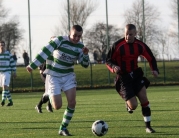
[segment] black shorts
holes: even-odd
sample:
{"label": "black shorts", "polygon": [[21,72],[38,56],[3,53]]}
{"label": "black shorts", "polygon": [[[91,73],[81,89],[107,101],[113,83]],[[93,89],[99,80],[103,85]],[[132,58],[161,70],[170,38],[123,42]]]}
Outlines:
{"label": "black shorts", "polygon": [[150,83],[148,79],[144,77],[143,76],[143,72],[141,68],[139,68],[135,71],[131,73],[123,75],[118,75],[117,78],[115,86],[116,86],[116,90],[125,101],[126,101],[133,97],[137,95],[137,94],[142,88],[144,86],[147,88],[148,87]]}

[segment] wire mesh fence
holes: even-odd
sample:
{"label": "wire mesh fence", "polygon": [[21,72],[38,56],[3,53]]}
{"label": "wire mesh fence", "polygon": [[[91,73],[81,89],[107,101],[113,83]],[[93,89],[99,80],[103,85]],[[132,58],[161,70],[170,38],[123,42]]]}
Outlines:
{"label": "wire mesh fence", "polygon": [[[77,88],[82,89],[84,89],[89,88],[87,89],[96,88],[100,88],[113,87],[114,85],[115,74],[109,72],[105,64],[92,64],[87,68],[86,69],[81,67],[79,64],[74,66],[75,71],[76,75],[77,84]],[[139,66],[143,69],[145,75],[150,81],[152,86],[153,85],[175,85],[179,84],[179,72],[178,74],[179,68],[179,62],[177,61],[158,61],[158,66],[160,74],[157,78],[154,78],[151,72],[148,62],[144,63],[145,62],[139,62]],[[15,79],[11,78],[11,83],[10,85],[11,91],[44,91],[44,84],[41,79],[40,77],[39,70],[37,69],[33,71],[33,74],[29,74],[26,70],[25,67],[17,67],[17,78]]]}

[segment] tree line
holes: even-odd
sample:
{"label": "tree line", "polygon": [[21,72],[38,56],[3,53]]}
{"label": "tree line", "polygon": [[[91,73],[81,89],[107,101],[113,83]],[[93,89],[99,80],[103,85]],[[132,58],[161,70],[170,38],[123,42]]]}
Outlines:
{"label": "tree line", "polygon": [[[85,29],[87,22],[87,20],[93,12],[97,10],[99,2],[95,0],[86,0],[82,1],[76,0],[69,0],[69,10],[67,5],[67,1],[61,4],[64,14],[61,14],[60,23],[62,27],[56,26],[55,29],[54,35],[61,35],[68,34],[68,20],[70,17],[70,26],[77,24],[81,25],[84,29],[84,34],[82,40],[87,47],[89,48],[91,53],[93,53],[95,60],[103,60],[109,48],[107,42],[107,38],[110,46],[117,40],[123,37],[123,28],[118,28],[114,25],[108,25],[108,29],[109,35],[106,34],[106,23],[102,22],[99,22],[92,24],[90,29]],[[157,56],[161,53],[163,57],[164,56],[169,58],[169,48],[171,51],[171,46],[178,45],[178,39],[177,30],[168,30],[160,24],[158,24],[161,15],[159,11],[160,7],[157,7],[148,0],[142,1],[144,0],[136,0],[132,5],[132,6],[125,10],[123,16],[125,20],[125,24],[131,23],[136,25],[138,31],[137,38],[141,40],[146,42],[148,46],[152,49],[153,53]],[[7,48],[9,51],[13,50],[17,50],[18,47],[16,47],[20,41],[23,37],[24,30],[20,28],[18,18],[14,17],[5,23],[4,21],[8,16],[9,11],[3,6],[3,0],[0,0],[0,18],[3,20],[0,20],[0,39],[5,40]],[[173,23],[172,24],[175,29],[178,23],[177,20],[178,15],[177,6],[177,0],[171,0],[169,5],[172,10]],[[143,3],[144,5],[144,12],[145,18],[143,18]],[[178,47],[173,47],[174,52]],[[143,27],[143,20],[145,23],[145,28]],[[145,29],[145,35],[143,31],[144,31]]]}

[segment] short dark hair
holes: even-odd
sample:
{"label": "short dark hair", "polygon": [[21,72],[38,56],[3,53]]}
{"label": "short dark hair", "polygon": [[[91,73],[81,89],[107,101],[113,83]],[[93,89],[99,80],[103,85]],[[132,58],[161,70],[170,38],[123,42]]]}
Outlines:
{"label": "short dark hair", "polygon": [[128,30],[132,30],[135,29],[136,31],[136,26],[133,24],[127,24],[125,28]]}
{"label": "short dark hair", "polygon": [[5,46],[5,42],[2,40],[0,40],[0,43],[3,43]]}
{"label": "short dark hair", "polygon": [[73,25],[72,29],[74,29],[79,32],[82,32],[80,31],[84,32],[83,31],[82,27],[79,25]]}

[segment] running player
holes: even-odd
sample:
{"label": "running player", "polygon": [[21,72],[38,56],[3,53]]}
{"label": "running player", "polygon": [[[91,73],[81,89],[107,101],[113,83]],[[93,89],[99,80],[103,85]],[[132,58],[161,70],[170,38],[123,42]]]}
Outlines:
{"label": "running player", "polygon": [[156,60],[152,53],[150,49],[146,44],[139,40],[135,38],[136,34],[136,29],[135,25],[131,24],[127,24],[125,28],[125,37],[119,40],[113,44],[107,55],[106,62],[107,67],[112,73],[116,73],[117,74],[116,83],[116,90],[120,95],[126,102],[128,112],[131,113],[136,109],[138,104],[137,101],[137,97],[139,100],[142,108],[142,112],[146,128],[146,132],[149,133],[154,133],[155,131],[151,126],[150,124],[151,120],[151,112],[149,104],[149,101],[147,97],[146,90],[150,83],[143,75],[143,73],[142,69],[138,67],[138,63],[137,60],[140,55],[146,58],[148,61],[150,65],[154,77],[157,77],[159,72],[157,66]]}
{"label": "running player", "polygon": [[[74,65],[76,61],[77,60],[78,60],[82,67],[87,68],[89,65],[89,57],[88,52],[89,52],[88,48],[84,47],[83,43],[80,42],[81,36],[82,38],[83,31],[82,27],[78,25],[74,25],[71,29],[69,35],[67,36],[59,36],[50,41],[46,46],[42,48],[42,50],[38,53],[36,57],[30,65],[26,68],[28,72],[32,72],[32,70],[37,68],[39,66],[46,60],[46,65],[47,63],[46,69],[43,73],[47,74],[46,79],[46,83],[45,83],[50,99],[52,105],[54,109],[60,109],[62,106],[62,101],[61,90],[65,93],[67,100],[68,104],[63,116],[62,122],[59,129],[59,135],[66,136],[71,136],[71,135],[67,129],[67,127],[69,124],[73,116],[75,110],[76,102],[76,86],[77,86],[75,73],[74,72]],[[52,57],[51,59],[51,55],[52,53]]]}

